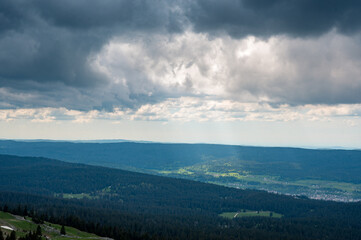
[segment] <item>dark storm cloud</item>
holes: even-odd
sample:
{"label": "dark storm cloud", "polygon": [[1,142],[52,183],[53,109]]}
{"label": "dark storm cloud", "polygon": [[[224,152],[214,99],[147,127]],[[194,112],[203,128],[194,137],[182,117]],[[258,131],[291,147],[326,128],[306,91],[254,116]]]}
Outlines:
{"label": "dark storm cloud", "polygon": [[336,0],[237,0],[225,0],[221,1],[215,0],[199,0],[191,3],[191,7],[188,8],[187,15],[197,31],[216,32],[225,31],[231,35],[236,37],[248,35],[265,36],[269,36],[277,34],[285,34],[302,37],[319,35],[335,28],[344,33],[351,33],[360,30],[361,22],[361,2],[357,0],[346,0],[342,1]]}
{"label": "dark storm cloud", "polygon": [[19,24],[19,20],[21,19],[21,14],[18,12],[16,8],[16,4],[14,4],[10,1],[1,1],[0,4],[0,33],[6,30],[8,30],[14,28]]}
{"label": "dark storm cloud", "polygon": [[[93,71],[89,64],[89,60],[105,44],[114,36],[123,35],[139,32],[172,32],[181,31],[183,24],[179,12],[168,9],[172,1],[150,1],[134,0],[130,1],[100,0],[78,0],[50,1],[6,0],[0,2],[0,87],[12,90],[14,92],[25,92],[39,99],[42,91],[45,99],[40,103],[34,100],[33,104],[42,106],[49,100],[49,106],[62,104],[65,99],[55,99],[55,97],[70,97],[63,91],[69,87],[74,87],[90,97],[101,97],[102,85],[106,86],[109,81],[106,77]],[[96,100],[97,106],[92,105],[93,101],[86,101],[83,105],[89,104],[91,108],[105,105],[109,105],[109,101],[115,104],[131,104],[137,100],[116,97],[111,101],[109,95],[118,95],[115,93],[103,93],[104,104]],[[31,102],[27,101],[22,104],[18,101],[14,101],[15,106],[31,106]],[[74,107],[79,108],[78,104],[74,98]],[[57,88],[59,94],[54,94]],[[91,93],[91,89],[98,92]],[[49,92],[53,97],[49,98]],[[71,98],[66,102],[72,102]],[[71,108],[71,104],[66,105]]]}
{"label": "dark storm cloud", "polygon": [[169,6],[173,1],[169,1],[169,2],[157,0],[153,1],[135,0],[120,1],[110,0],[103,1],[95,0],[81,0],[73,1],[69,0],[63,1],[53,1],[41,0],[36,2],[36,6],[43,17],[55,25],[75,29],[87,29],[103,27],[108,28],[117,28],[123,30],[128,30],[132,29],[141,30],[154,30],[165,27],[176,13],[169,14]]}
{"label": "dark storm cloud", "polygon": [[[361,2],[348,0],[344,1],[278,0],[157,0],[150,1],[138,0],[4,0],[0,2],[0,89],[3,93],[0,97],[3,106],[23,107],[54,106],[63,106],[80,109],[103,108],[109,109],[117,105],[136,106],[145,102],[153,102],[169,96],[162,87],[150,82],[146,77],[127,83],[128,88],[114,87],[110,84],[110,79],[99,72],[95,72],[89,63],[94,55],[98,53],[104,45],[117,36],[133,37],[159,34],[182,33],[186,29],[213,34],[227,33],[233,37],[242,37],[251,34],[264,37],[280,34],[295,36],[318,36],[334,28],[343,33],[353,33],[359,30],[361,17],[360,8]],[[133,86],[139,81],[143,86],[138,87],[146,91],[133,90]]]}
{"label": "dark storm cloud", "polygon": [[13,79],[7,83],[3,82],[2,85],[17,85],[20,80],[32,80],[38,82],[62,82],[68,85],[80,86],[91,85],[103,80],[88,68],[87,60],[91,53],[97,52],[113,35],[124,34],[132,30],[137,31],[143,30],[154,31],[166,29],[168,23],[165,9],[158,0],[151,4],[147,1],[56,1],[15,1],[2,1],[0,17],[1,21],[0,55],[0,74],[3,79]]}

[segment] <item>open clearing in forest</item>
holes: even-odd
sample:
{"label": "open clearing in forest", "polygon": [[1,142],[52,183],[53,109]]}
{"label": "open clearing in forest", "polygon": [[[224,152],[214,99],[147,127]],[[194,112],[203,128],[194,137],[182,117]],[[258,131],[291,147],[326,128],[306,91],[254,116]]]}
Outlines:
{"label": "open clearing in forest", "polygon": [[246,210],[242,210],[238,212],[225,212],[219,215],[222,217],[229,218],[229,219],[247,217],[265,217],[280,218],[284,215],[270,211],[258,211]]}

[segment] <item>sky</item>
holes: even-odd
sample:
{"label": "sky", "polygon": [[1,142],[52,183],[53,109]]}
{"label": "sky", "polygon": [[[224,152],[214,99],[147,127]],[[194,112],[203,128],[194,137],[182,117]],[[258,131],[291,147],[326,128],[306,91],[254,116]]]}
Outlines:
{"label": "sky", "polygon": [[60,1],[38,0],[1,0],[0,5],[0,139],[60,139],[67,140],[106,139],[121,139],[169,142],[197,142],[247,145],[361,148],[361,2],[357,0],[147,0],[64,0]]}

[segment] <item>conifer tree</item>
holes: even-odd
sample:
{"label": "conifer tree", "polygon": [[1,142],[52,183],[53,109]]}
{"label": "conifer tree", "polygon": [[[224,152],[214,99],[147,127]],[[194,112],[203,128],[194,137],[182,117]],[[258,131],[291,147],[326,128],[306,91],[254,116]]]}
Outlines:
{"label": "conifer tree", "polygon": [[64,225],[62,225],[60,233],[62,235],[66,235],[66,233]]}
{"label": "conifer tree", "polygon": [[12,231],[10,235],[5,239],[7,240],[16,240],[16,235],[15,231]]}
{"label": "conifer tree", "polygon": [[42,235],[42,231],[40,225],[37,226],[36,234],[37,236],[41,236]]}

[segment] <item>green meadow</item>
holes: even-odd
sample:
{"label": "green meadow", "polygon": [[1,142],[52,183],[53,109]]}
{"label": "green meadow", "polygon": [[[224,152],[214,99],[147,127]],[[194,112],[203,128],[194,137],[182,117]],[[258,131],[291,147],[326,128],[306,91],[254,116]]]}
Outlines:
{"label": "green meadow", "polygon": [[[61,235],[60,233],[61,225],[49,223],[50,222],[44,222],[44,224],[40,224],[42,231],[42,239],[67,240],[74,239],[101,240],[102,238],[94,234],[81,231],[75,228],[66,226],[65,225],[66,235]],[[31,218],[12,215],[12,214],[0,211],[0,225],[9,227],[15,230],[17,237],[22,237],[31,231],[36,231],[38,224],[31,221]],[[7,235],[9,235],[11,231],[6,229],[2,228],[2,232]]]}
{"label": "green meadow", "polygon": [[234,212],[225,212],[219,215],[222,217],[228,218],[229,219],[247,217],[265,217],[280,218],[284,215],[270,211],[260,211],[244,210],[240,210],[242,211]]}

